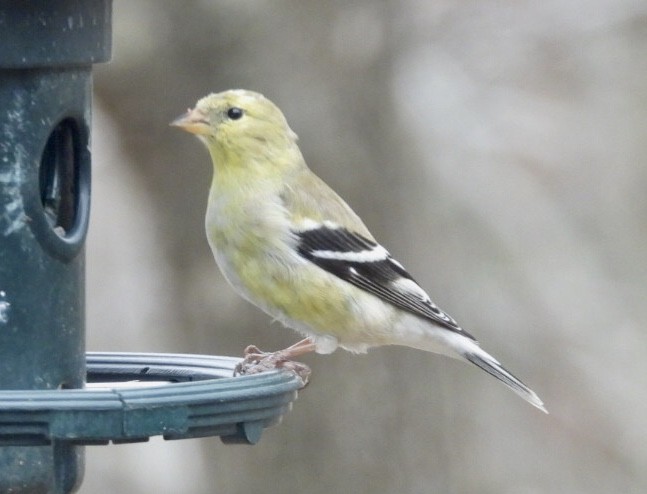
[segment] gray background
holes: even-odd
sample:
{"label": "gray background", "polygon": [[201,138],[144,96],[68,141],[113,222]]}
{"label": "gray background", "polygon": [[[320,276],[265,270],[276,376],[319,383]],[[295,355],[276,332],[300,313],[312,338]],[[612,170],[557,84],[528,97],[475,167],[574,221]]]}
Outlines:
{"label": "gray background", "polygon": [[198,141],[167,124],[206,93],[237,87],[261,91],[281,107],[297,134],[309,165],[349,201],[375,234],[444,308],[543,398],[552,415],[544,416],[478,370],[442,357],[404,348],[379,348],[362,357],[343,353],[303,358],[313,368],[313,380],[283,424],[266,432],[257,447],[225,446],[215,439],[87,448],[87,474],[81,493],[429,493],[639,493],[647,491],[647,370],[646,357],[647,185],[647,4],[642,0],[454,1],[226,1],[115,0],[113,61],[95,69],[94,189],[91,230],[88,245],[88,348],[95,350],[163,351],[239,355],[247,343],[274,350],[295,342],[297,337],[233,294],[218,271],[204,238],[202,223],[212,166]]}

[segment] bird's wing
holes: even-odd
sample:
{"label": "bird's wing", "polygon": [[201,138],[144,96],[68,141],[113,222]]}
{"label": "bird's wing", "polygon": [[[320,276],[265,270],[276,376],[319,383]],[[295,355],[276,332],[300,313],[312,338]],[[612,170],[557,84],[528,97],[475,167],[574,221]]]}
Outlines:
{"label": "bird's wing", "polygon": [[387,250],[373,240],[330,222],[320,223],[311,222],[307,227],[293,232],[298,240],[297,248],[300,255],[316,265],[339,278],[373,294],[397,307],[429,320],[450,330],[472,339],[475,339],[460,327],[453,319],[433,303],[423,289],[418,285],[401,264],[391,257]]}

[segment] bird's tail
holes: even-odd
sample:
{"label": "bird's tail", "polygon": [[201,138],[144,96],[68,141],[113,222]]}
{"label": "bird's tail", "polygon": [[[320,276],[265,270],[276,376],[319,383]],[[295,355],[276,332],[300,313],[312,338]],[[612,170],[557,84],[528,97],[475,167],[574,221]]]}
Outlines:
{"label": "bird's tail", "polygon": [[472,344],[469,349],[463,349],[461,353],[462,357],[499,380],[529,403],[546,413],[548,412],[539,396],[522,382],[508,371],[494,358],[475,344]]}
{"label": "bird's tail", "polygon": [[460,330],[455,331],[431,324],[427,321],[412,315],[408,318],[404,318],[394,332],[398,337],[393,343],[441,354],[471,363],[498,379],[529,403],[546,413],[548,413],[541,400],[536,393],[508,371],[493,357],[481,348],[476,340],[467,336]]}

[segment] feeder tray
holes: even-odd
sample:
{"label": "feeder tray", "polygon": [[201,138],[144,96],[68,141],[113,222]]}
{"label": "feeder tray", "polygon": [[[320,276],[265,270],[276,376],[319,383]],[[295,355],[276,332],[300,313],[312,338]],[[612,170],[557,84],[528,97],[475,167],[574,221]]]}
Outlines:
{"label": "feeder tray", "polygon": [[146,353],[101,353],[87,353],[87,382],[93,387],[82,389],[0,391],[0,446],[33,446],[48,445],[57,440],[77,445],[93,445],[147,441],[151,436],[162,435],[166,440],[218,436],[226,443],[256,444],[264,429],[279,422],[297,396],[297,391],[302,385],[300,378],[290,371],[275,371],[248,376],[230,377],[240,359],[231,357]]}

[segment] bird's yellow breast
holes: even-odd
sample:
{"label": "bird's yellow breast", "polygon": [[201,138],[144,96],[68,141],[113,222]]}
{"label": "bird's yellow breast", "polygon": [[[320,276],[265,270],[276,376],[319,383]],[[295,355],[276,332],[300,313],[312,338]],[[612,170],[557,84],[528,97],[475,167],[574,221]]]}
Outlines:
{"label": "bird's yellow breast", "polygon": [[[234,199],[218,191],[217,184],[211,195],[206,220],[207,237],[217,263],[224,276],[239,294],[278,320],[307,334],[327,334],[335,336],[341,343],[368,330],[369,321],[373,316],[360,313],[356,290],[352,286],[312,264],[297,253],[296,240],[290,232],[288,215],[281,204],[276,203],[276,194],[268,197],[253,193],[244,201],[238,193]],[[234,224],[221,219],[232,217],[239,219]],[[293,321],[301,322],[297,328]]]}

